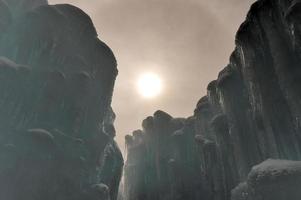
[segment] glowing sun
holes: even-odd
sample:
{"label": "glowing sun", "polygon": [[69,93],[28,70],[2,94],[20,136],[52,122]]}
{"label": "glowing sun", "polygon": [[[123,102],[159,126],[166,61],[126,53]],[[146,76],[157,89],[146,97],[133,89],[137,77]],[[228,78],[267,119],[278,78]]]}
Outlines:
{"label": "glowing sun", "polygon": [[153,73],[145,73],[140,76],[138,80],[138,90],[141,95],[146,98],[153,98],[157,96],[161,93],[162,89],[162,82],[159,76]]}

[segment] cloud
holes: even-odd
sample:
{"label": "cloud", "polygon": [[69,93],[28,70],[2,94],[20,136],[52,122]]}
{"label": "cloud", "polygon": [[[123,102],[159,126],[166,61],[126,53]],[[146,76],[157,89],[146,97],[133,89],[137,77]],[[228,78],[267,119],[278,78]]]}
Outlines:
{"label": "cloud", "polygon": [[[216,77],[218,72],[228,63],[228,59],[234,47],[234,35],[240,24],[244,19],[252,0],[213,0],[209,1],[201,0],[96,0],[92,1],[76,0],[50,0],[49,3],[73,3],[90,14],[99,33],[99,37],[106,42],[113,49],[119,64],[119,74],[116,84],[113,101],[113,105],[117,115],[116,125],[118,130],[120,144],[124,135],[139,127],[143,118],[151,114],[157,109],[162,109],[176,116],[187,116],[191,114],[198,99],[205,94],[207,84]],[[135,85],[138,74],[146,70],[158,73],[165,83],[165,92],[160,98],[150,101],[145,101],[138,96]]]}

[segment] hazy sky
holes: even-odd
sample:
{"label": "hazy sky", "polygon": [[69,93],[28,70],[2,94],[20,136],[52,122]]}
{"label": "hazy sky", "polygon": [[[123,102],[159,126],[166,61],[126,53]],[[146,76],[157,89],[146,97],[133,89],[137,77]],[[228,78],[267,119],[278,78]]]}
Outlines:
{"label": "hazy sky", "polygon": [[[234,40],[236,31],[244,19],[251,4],[255,0],[49,0],[50,4],[61,3],[71,3],[81,8],[90,15],[99,34],[100,39],[107,43],[112,49],[117,59],[119,72],[116,83],[113,100],[113,107],[117,115],[116,128],[118,132],[117,140],[123,149],[124,136],[141,127],[142,120],[159,109],[166,111],[174,116],[182,116],[186,117],[192,115],[193,111],[198,100],[205,95],[207,84],[212,80],[216,79],[218,73],[228,62],[229,57],[234,47]],[[146,99],[137,93],[137,80],[140,74],[146,72],[156,73],[161,77],[164,87],[162,94],[155,99]]]}

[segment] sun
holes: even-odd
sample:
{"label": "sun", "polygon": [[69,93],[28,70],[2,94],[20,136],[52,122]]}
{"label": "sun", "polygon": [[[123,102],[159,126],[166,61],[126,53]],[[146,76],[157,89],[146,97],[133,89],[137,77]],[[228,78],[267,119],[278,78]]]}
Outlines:
{"label": "sun", "polygon": [[153,98],[157,96],[161,93],[162,89],[162,81],[158,75],[154,73],[145,73],[141,75],[138,80],[138,92],[145,98]]}

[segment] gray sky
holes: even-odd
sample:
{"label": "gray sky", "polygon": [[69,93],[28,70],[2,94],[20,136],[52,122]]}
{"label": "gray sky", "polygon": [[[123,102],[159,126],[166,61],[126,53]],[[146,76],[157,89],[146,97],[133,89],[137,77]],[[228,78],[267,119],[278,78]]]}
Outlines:
{"label": "gray sky", "polygon": [[[99,34],[100,39],[107,43],[112,49],[117,57],[119,73],[115,87],[113,102],[113,107],[117,115],[116,128],[118,132],[117,141],[124,149],[124,136],[141,127],[141,123],[143,119],[159,109],[166,111],[174,116],[191,116],[198,100],[206,94],[206,88],[208,83],[216,78],[218,73],[228,62],[229,57],[234,47],[235,34],[239,26],[243,21],[251,4],[254,0],[127,0],[49,0],[50,4],[61,3],[70,3],[79,7],[90,15]],[[139,74],[149,72],[157,73],[162,79],[164,88],[161,95],[153,99],[145,99],[138,94],[136,85]]]}

